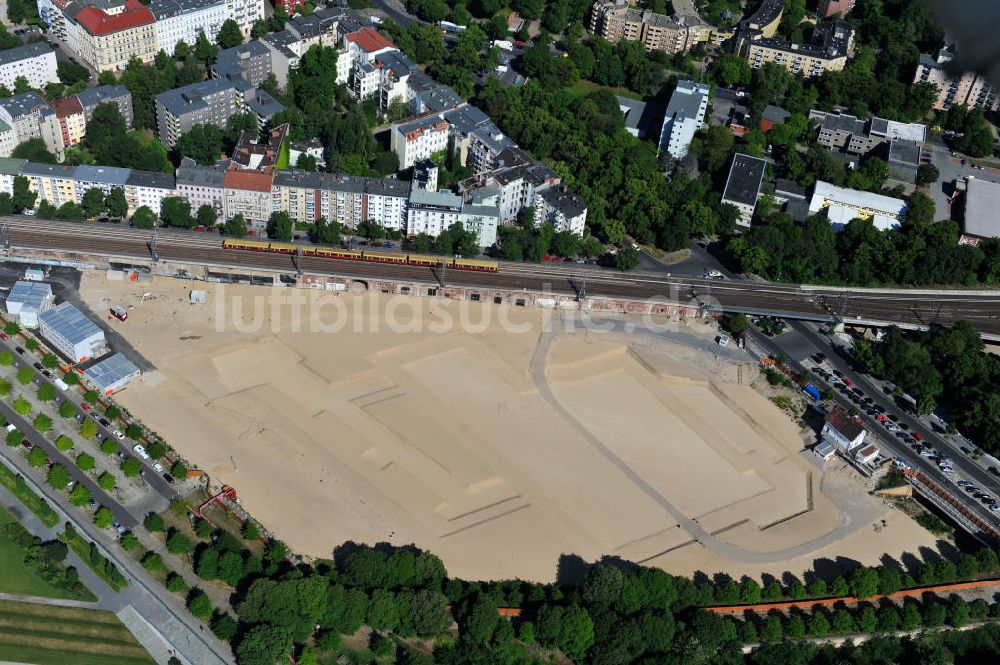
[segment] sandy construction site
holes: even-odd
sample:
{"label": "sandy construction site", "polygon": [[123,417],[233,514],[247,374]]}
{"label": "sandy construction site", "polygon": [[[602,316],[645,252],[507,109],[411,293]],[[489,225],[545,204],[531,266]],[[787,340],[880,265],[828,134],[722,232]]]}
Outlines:
{"label": "sandy construction site", "polygon": [[[711,326],[681,323],[679,333],[570,332],[544,323],[552,312],[404,297],[356,295],[194,283],[209,292],[208,305],[189,305],[190,282],[163,279],[144,285],[107,281],[103,273],[85,273],[80,294],[95,312],[114,302],[131,307],[127,321],[113,324],[155,368],[117,398],[214,479],[237,487],[244,507],[299,553],[326,558],[342,541],[412,543],[440,554],[453,576],[553,580],[563,554],[594,560],[606,554],[683,573],[696,570],[758,573],[809,570],[815,559],[844,557],[873,564],[884,551],[894,556],[934,542],[929,534],[834,474],[827,478],[802,455],[798,426],[746,384],[757,370],[713,355]],[[273,305],[272,297],[327,297],[323,306]],[[870,522],[885,518],[889,525],[875,536]]]}

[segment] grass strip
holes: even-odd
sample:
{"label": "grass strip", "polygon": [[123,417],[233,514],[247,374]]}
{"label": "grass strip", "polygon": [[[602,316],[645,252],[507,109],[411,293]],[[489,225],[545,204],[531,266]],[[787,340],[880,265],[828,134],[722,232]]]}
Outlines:
{"label": "grass strip", "polygon": [[27,486],[22,476],[16,474],[5,465],[0,462],[0,482],[6,489],[12,493],[49,528],[53,527],[59,522],[59,517],[46,501]]}
{"label": "grass strip", "polygon": [[128,582],[114,564],[98,552],[95,545],[78,534],[67,522],[67,529],[59,534],[58,538],[64,542],[73,551],[102,579],[116,592],[128,586]]}

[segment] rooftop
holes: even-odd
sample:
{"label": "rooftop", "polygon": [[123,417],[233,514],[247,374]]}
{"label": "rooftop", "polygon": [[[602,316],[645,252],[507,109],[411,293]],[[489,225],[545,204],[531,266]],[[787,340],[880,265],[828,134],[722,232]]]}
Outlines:
{"label": "rooftop", "polygon": [[207,107],[210,103],[204,98],[230,90],[236,93],[232,82],[225,79],[212,79],[164,92],[156,96],[156,102],[160,103],[169,111],[175,115],[182,115],[191,111]]}
{"label": "rooftop", "polygon": [[165,19],[219,5],[225,6],[225,0],[153,0],[147,5],[157,20]]}
{"label": "rooftop", "polygon": [[2,99],[0,99],[0,107],[7,111],[12,118],[16,118],[37,112],[44,116],[55,113],[36,92],[29,92]]}
{"label": "rooftop", "polygon": [[903,200],[875,193],[839,187],[832,184],[818,180],[815,184],[813,198],[818,196],[829,200],[847,204],[861,208],[865,208],[875,211],[880,211],[896,213],[906,207]]}
{"label": "rooftop", "polygon": [[826,418],[826,423],[850,441],[856,439],[861,433],[865,431],[861,423],[857,419],[850,417],[844,409],[834,408]]}
{"label": "rooftop", "polygon": [[75,19],[90,34],[96,36],[103,36],[126,30],[154,24],[156,19],[151,11],[137,0],[125,0],[123,13],[110,14],[95,6],[86,6],[76,14]]}
{"label": "rooftop", "polygon": [[702,103],[708,98],[709,90],[706,85],[692,81],[680,81],[671,96],[666,111],[666,118],[697,118]]}
{"label": "rooftop", "polygon": [[176,173],[176,183],[178,187],[182,185],[222,189],[224,180],[224,171],[214,166],[200,166],[195,160],[185,157],[181,161]]}
{"label": "rooftop", "polygon": [[119,98],[126,97],[130,97],[130,92],[122,85],[103,85],[92,88],[89,88],[75,95],[84,108],[92,108],[102,103],[114,102]]}
{"label": "rooftop", "polygon": [[852,115],[841,113],[832,113],[814,110],[810,110],[809,118],[816,120],[819,126],[824,129],[831,131],[845,132],[853,134],[862,135],[866,135],[866,122]]}
{"label": "rooftop", "polygon": [[84,110],[79,100],[76,96],[73,96],[51,101],[50,106],[55,112],[57,117],[64,118],[77,114],[83,114]]}
{"label": "rooftop", "polygon": [[54,54],[53,50],[45,41],[39,41],[0,51],[0,65],[5,65],[27,59],[43,56],[47,54]]}
{"label": "rooftop", "polygon": [[454,194],[448,190],[430,191],[423,189],[414,189],[410,195],[410,207],[419,209],[434,208],[443,208],[454,211],[461,211],[464,202],[462,196]]}
{"label": "rooftop", "polygon": [[139,373],[139,368],[130,361],[121,353],[115,353],[109,357],[91,366],[84,371],[84,375],[102,391],[107,389],[124,379]]}
{"label": "rooftop", "polygon": [[767,162],[763,159],[743,154],[737,153],[734,157],[726,184],[722,199],[723,202],[732,202],[744,205],[752,206],[756,205],[757,198],[766,168]]}
{"label": "rooftop", "polygon": [[20,174],[23,166],[27,163],[25,159],[11,158],[0,158],[0,175],[16,175]]}
{"label": "rooftop", "polygon": [[921,148],[919,143],[900,139],[895,139],[890,141],[889,154],[889,163],[903,164],[913,166],[919,165]]}
{"label": "rooftop", "polygon": [[54,329],[58,334],[66,339],[72,344],[78,344],[96,335],[104,336],[101,328],[76,308],[72,303],[64,302],[38,315],[39,321],[43,324]]}
{"label": "rooftop", "polygon": [[976,178],[969,176],[966,180],[965,207],[965,219],[964,224],[965,232],[971,235],[983,237],[1000,237],[1000,217],[997,213],[1000,208],[1000,184]]}
{"label": "rooftop", "polygon": [[154,188],[173,190],[175,187],[175,176],[171,173],[154,172],[137,170],[132,170],[129,175],[125,185],[132,186]]}
{"label": "rooftop", "polygon": [[7,295],[6,302],[9,303],[14,302],[35,309],[40,309],[46,300],[52,296],[52,290],[50,284],[43,282],[18,280],[14,284]]}
{"label": "rooftop", "polygon": [[542,191],[541,196],[550,207],[561,212],[566,218],[573,218],[586,213],[588,209],[587,204],[577,195],[564,186],[555,186]]}
{"label": "rooftop", "polygon": [[267,119],[285,109],[279,102],[264,89],[257,89],[252,94],[244,96],[244,100],[247,106],[254,114]]}
{"label": "rooftop", "polygon": [[75,180],[76,166],[66,165],[59,165],[30,162],[26,162],[22,165],[21,174],[26,175],[60,178],[70,180]]}
{"label": "rooftop", "polygon": [[396,49],[395,44],[375,30],[369,27],[366,27],[345,36],[345,41],[355,43],[362,50],[370,54],[386,49]]}
{"label": "rooftop", "polygon": [[109,183],[113,185],[124,186],[128,179],[131,169],[118,167],[102,166],[81,165],[76,167],[74,174],[75,179],[79,182]]}
{"label": "rooftop", "polygon": [[786,121],[792,114],[780,107],[772,105],[766,105],[762,113],[762,118],[770,121],[774,123],[781,123]]}

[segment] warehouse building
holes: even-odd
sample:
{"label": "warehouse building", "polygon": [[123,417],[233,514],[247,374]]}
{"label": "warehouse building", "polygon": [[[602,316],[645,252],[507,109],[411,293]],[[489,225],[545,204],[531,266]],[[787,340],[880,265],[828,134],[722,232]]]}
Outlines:
{"label": "warehouse building", "polygon": [[84,371],[84,376],[101,394],[109,395],[123,388],[140,376],[141,371],[121,353],[117,353],[95,364]]}
{"label": "warehouse building", "polygon": [[854,219],[870,220],[877,229],[884,231],[899,227],[906,209],[906,204],[904,200],[869,192],[839,187],[823,181],[817,181],[809,207],[809,214],[815,214],[826,208],[828,218],[835,230],[839,231]]}
{"label": "warehouse building", "polygon": [[96,324],[85,316],[72,303],[64,302],[59,305],[43,312],[38,317],[41,335],[59,352],[74,363],[81,362],[100,355],[107,346],[103,330]]}
{"label": "warehouse building", "polygon": [[35,281],[17,281],[11,289],[5,301],[7,312],[25,328],[34,328],[38,326],[38,315],[51,307],[53,302],[53,294],[49,284]]}

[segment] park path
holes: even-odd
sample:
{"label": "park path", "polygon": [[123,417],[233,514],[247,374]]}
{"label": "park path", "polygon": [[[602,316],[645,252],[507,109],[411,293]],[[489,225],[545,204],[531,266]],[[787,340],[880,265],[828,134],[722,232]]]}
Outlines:
{"label": "park path", "polygon": [[[720,557],[742,564],[772,564],[807,555],[837,542],[869,524],[872,519],[870,511],[854,502],[848,501],[849,497],[839,497],[839,493],[828,496],[842,513],[843,521],[840,526],[824,535],[804,543],[778,551],[760,552],[746,549],[720,540],[702,527],[694,518],[687,515],[637,473],[588,429],[567,409],[560,402],[552,390],[546,372],[546,361],[563,313],[559,313],[551,325],[544,326],[530,364],[530,371],[534,382],[541,396],[552,409],[587,443],[610,462],[616,469],[676,520],[679,527],[685,530],[706,549]],[[630,332],[632,324],[619,321],[620,329]]]}

